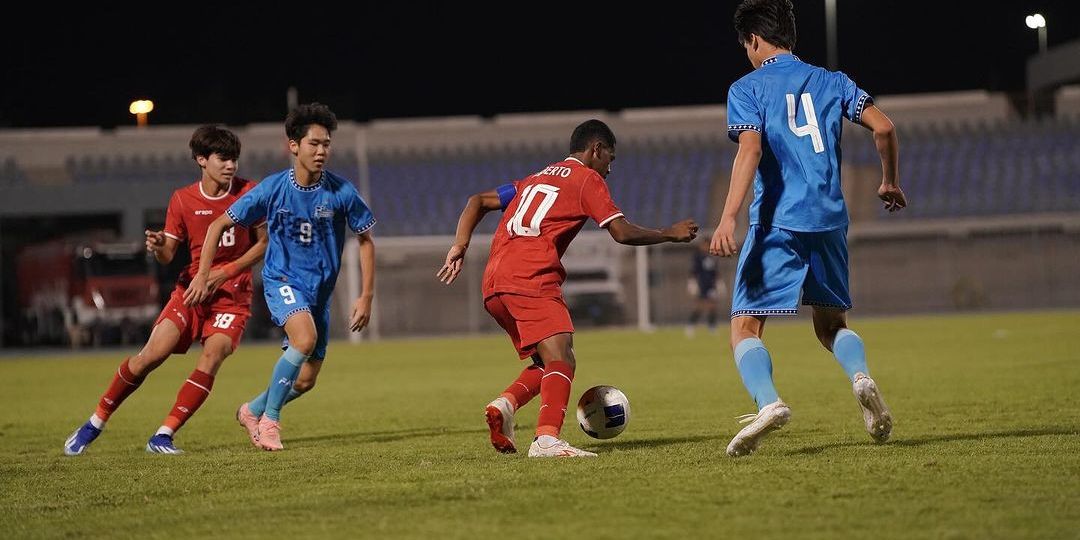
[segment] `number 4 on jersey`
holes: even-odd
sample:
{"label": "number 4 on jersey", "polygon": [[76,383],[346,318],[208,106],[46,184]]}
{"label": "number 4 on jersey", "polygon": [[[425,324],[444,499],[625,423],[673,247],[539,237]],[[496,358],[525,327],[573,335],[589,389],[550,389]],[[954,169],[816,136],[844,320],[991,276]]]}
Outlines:
{"label": "number 4 on jersey", "polygon": [[794,94],[786,94],[788,119],[789,129],[798,137],[810,136],[815,153],[823,153],[825,149],[812,99],[810,93],[801,93],[801,103],[806,118],[807,124],[802,126],[796,126],[796,107]]}

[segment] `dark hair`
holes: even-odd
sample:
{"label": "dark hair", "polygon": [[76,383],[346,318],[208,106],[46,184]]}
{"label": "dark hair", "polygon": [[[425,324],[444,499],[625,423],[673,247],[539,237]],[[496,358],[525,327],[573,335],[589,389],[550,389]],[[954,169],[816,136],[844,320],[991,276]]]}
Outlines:
{"label": "dark hair", "polygon": [[750,41],[751,34],[755,34],[767,42],[780,48],[792,50],[796,42],[796,30],[794,10],[791,0],[743,0],[736,10],[734,17],[734,25],[741,45]]}
{"label": "dark hair", "polygon": [[202,157],[208,158],[215,153],[223,160],[235,160],[239,158],[241,147],[241,143],[235,134],[221,125],[204,125],[197,128],[194,132],[189,143],[193,158]]}
{"label": "dark hair", "polygon": [[593,142],[598,140],[602,143],[610,148],[614,149],[616,144],[616,139],[614,133],[604,122],[595,119],[591,119],[581,124],[575,128],[571,136],[570,147],[570,152],[573,153],[585,151]]}
{"label": "dark hair", "polygon": [[337,120],[335,114],[325,105],[316,102],[301,105],[290,111],[285,120],[285,130],[289,140],[300,141],[307,133],[311,125],[315,124],[323,127],[332,133],[337,127]]}

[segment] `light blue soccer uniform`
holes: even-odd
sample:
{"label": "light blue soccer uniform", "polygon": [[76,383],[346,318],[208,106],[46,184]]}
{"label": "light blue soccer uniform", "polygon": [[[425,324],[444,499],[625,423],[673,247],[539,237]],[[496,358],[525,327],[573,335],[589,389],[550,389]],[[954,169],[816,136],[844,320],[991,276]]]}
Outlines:
{"label": "light blue soccer uniform", "polygon": [[872,98],[841,72],[834,72],[804,63],[792,54],[782,54],[767,59],[762,66],[733,83],[728,94],[728,136],[737,142],[740,132],[752,130],[762,134],[762,156],[754,181],[754,196],[750,208],[750,226],[739,258],[734,289],[731,316],[752,315],[795,315],[801,298],[802,304],[848,309],[852,307],[848,286],[848,258],[846,242],[848,219],[840,184],[841,136],[843,117],[857,123]]}
{"label": "light blue soccer uniform", "polygon": [[292,168],[267,177],[228,209],[227,214],[237,224],[250,224],[266,218],[269,243],[264,257],[263,278],[264,295],[274,323],[282,327],[290,316],[301,311],[310,311],[317,330],[317,342],[311,358],[325,359],[328,336],[331,298],[340,268],[347,227],[352,233],[361,234],[371,229],[376,224],[373,214],[353,184],[338,175],[324,171],[319,182],[310,186],[301,186],[295,180]]}

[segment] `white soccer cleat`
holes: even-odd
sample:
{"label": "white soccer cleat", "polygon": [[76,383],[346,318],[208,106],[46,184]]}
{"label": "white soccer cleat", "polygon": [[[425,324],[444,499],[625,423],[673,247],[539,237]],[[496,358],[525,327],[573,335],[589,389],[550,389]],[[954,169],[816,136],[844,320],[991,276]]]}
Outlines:
{"label": "white soccer cleat", "polygon": [[856,373],[853,385],[853,392],[862,410],[866,429],[876,443],[886,443],[890,437],[892,428],[892,418],[891,413],[884,401],[874,380],[865,374],[861,373]]}
{"label": "white soccer cleat", "polygon": [[517,453],[514,435],[514,408],[507,398],[499,397],[487,405],[485,411],[485,416],[489,429],[492,446],[501,453]]}
{"label": "white soccer cleat", "polygon": [[532,442],[528,454],[529,457],[597,457],[597,454],[576,448],[565,441],[554,437],[546,436],[541,436]]}
{"label": "white soccer cleat", "polygon": [[750,422],[731,441],[727,447],[726,451],[728,455],[734,457],[748,455],[755,451],[761,440],[770,433],[786,425],[790,419],[791,409],[780,399],[764,407],[757,414],[749,414],[741,416],[739,421],[743,423]]}

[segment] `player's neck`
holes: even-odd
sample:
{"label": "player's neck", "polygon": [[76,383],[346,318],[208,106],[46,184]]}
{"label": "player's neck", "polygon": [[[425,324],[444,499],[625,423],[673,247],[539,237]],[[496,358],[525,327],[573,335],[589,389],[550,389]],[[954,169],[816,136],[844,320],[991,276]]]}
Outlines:
{"label": "player's neck", "polygon": [[217,197],[228,191],[231,182],[223,184],[217,182],[208,176],[204,176],[200,181],[202,190],[205,195],[211,197]]}
{"label": "player's neck", "polygon": [[793,54],[791,50],[778,47],[771,47],[767,49],[762,49],[761,61],[762,63],[767,60],[774,57],[781,55],[788,54],[788,55]]}
{"label": "player's neck", "polygon": [[294,167],[294,178],[297,184],[301,186],[306,187],[316,184],[321,178],[321,171],[310,171],[300,167]]}

